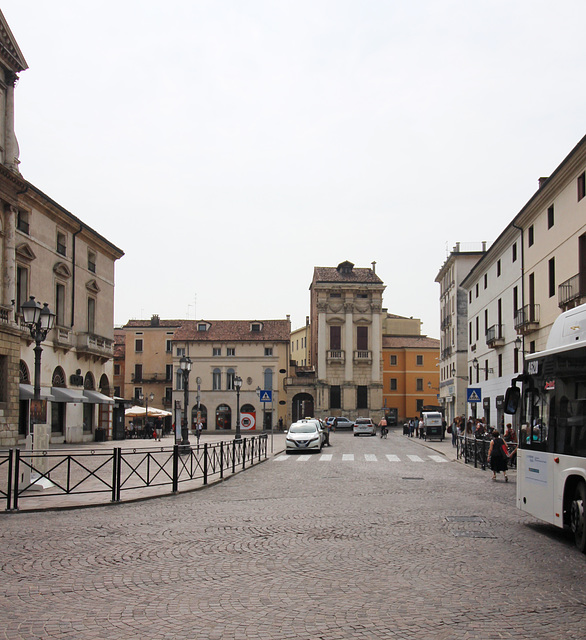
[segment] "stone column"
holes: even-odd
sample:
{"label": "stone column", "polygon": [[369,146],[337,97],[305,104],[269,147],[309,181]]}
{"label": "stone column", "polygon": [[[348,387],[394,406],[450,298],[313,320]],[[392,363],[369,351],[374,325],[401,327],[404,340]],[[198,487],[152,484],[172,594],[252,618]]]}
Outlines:
{"label": "stone column", "polygon": [[4,164],[13,171],[18,172],[19,158],[19,150],[14,128],[14,90],[17,77],[14,73],[7,71],[5,75],[6,83],[6,98],[5,121],[5,151]]}
{"label": "stone column", "polygon": [[353,316],[353,302],[347,302],[344,304],[345,314],[345,337],[344,341],[345,357],[345,380],[350,383],[353,379],[353,339],[354,335]]}
{"label": "stone column", "polygon": [[3,288],[1,302],[3,306],[11,306],[13,299],[16,299],[16,257],[15,253],[16,235],[16,209],[9,205],[4,205],[4,226],[3,263],[4,267],[3,278]]}
{"label": "stone column", "polygon": [[317,347],[318,352],[317,357],[318,368],[317,371],[317,380],[323,380],[327,379],[327,374],[326,349],[328,342],[326,319],[327,303],[318,303],[317,307],[318,313],[318,324]]}
{"label": "stone column", "polygon": [[381,342],[382,338],[381,327],[381,306],[373,303],[371,309],[372,307],[372,381],[380,383],[381,381],[381,364],[382,346]]}

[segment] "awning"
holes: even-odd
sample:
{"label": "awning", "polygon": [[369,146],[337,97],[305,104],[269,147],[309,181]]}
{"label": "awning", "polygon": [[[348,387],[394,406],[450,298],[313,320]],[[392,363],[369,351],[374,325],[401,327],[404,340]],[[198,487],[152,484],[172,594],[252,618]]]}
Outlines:
{"label": "awning", "polygon": [[83,394],[86,398],[88,402],[96,404],[107,404],[114,405],[114,399],[107,396],[99,392],[91,390],[84,390]]}
{"label": "awning", "polygon": [[[19,400],[29,400],[34,399],[34,389],[33,385],[25,384],[20,383],[19,386]],[[45,388],[41,388],[40,397],[47,400],[51,401],[55,400],[54,396]]]}
{"label": "awning", "polygon": [[83,390],[76,390],[59,387],[52,387],[51,390],[52,393],[55,397],[55,401],[59,402],[72,403],[85,403],[89,400],[83,395]]}

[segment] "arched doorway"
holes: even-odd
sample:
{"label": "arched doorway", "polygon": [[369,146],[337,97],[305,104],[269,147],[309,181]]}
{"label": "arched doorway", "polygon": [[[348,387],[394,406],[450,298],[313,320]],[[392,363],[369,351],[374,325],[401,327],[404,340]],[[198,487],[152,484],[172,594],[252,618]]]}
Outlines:
{"label": "arched doorway", "polygon": [[292,420],[295,422],[306,417],[313,417],[314,411],[314,399],[309,393],[299,393],[293,397],[292,406]]}
{"label": "arched doorway", "polygon": [[[205,405],[201,404],[199,410],[201,414],[201,419],[203,427],[203,431],[208,429],[207,418],[207,409]],[[195,426],[197,423],[197,411],[198,413],[197,404],[192,409],[192,419],[191,424]]]}
{"label": "arched doorway", "polygon": [[217,407],[216,412],[216,429],[221,430],[231,430],[231,409],[228,405],[222,404]]}
{"label": "arched doorway", "polygon": [[[27,435],[28,424],[30,411],[29,406],[29,400],[20,398],[19,403],[19,436],[23,437]],[[28,367],[24,361],[20,359],[20,384],[30,384],[30,376]]]}
{"label": "arched doorway", "polygon": [[[51,401],[51,430],[52,434],[60,435],[64,434],[66,415],[66,402]],[[59,388],[66,388],[66,378],[64,370],[59,366],[57,366],[54,371],[52,377],[52,387]]]}
{"label": "arched doorway", "polygon": [[256,411],[254,406],[250,404],[244,404],[241,408],[241,431],[252,431],[256,430]]}

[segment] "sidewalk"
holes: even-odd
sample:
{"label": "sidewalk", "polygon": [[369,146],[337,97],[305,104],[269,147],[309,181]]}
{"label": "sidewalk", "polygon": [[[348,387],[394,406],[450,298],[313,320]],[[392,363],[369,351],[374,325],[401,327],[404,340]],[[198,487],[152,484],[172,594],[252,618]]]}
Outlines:
{"label": "sidewalk", "polygon": [[[163,496],[173,497],[171,481],[167,481],[175,439],[174,435],[167,435],[160,440],[148,439],[132,439],[97,442],[50,445],[48,463],[50,469],[56,469],[48,475],[60,486],[40,483],[20,494],[17,511],[23,512],[53,510],[120,504]],[[100,480],[105,462],[110,466],[113,449],[122,449],[123,459],[123,470],[126,474],[123,484],[126,489],[120,502],[113,503],[110,490],[104,490],[111,477],[108,465],[104,480]],[[222,442],[229,446],[234,440],[234,433],[201,435],[199,449],[196,436],[189,435],[190,445],[199,461],[195,460],[188,464],[201,465],[201,455],[204,445]],[[216,471],[209,478],[206,486],[201,477],[179,482],[178,494],[203,488],[226,480],[242,471],[240,463],[233,474],[227,471],[222,479]],[[58,488],[66,486],[64,478],[53,474],[65,471],[63,465],[59,464],[60,454],[64,456],[74,456],[71,485],[84,483],[85,493],[63,492]],[[267,433],[267,460],[285,449],[285,436],[283,432]],[[140,484],[142,478],[148,477],[149,473],[154,482],[159,476],[159,481],[149,485]],[[266,434],[258,433],[243,435],[243,439],[250,443],[251,438]],[[6,487],[6,480],[1,473],[2,487]],[[210,452],[210,461],[217,454]],[[265,462],[264,458],[253,463]],[[162,478],[164,484],[158,484]],[[23,458],[26,453],[22,451]]]}
{"label": "sidewalk", "polygon": [[[449,461],[464,464],[468,467],[474,469],[474,464],[466,464],[463,458],[457,459],[457,447],[452,446],[452,439],[451,434],[446,434],[446,438],[442,441],[436,439],[432,440],[425,440],[413,437],[411,440],[418,443],[427,448],[445,456]],[[516,479],[517,468],[510,468],[507,472],[512,479]],[[490,473],[490,470],[487,466],[487,469],[483,471],[481,467],[477,467],[481,472]],[[400,437],[408,438],[408,436],[402,436]],[[398,430],[396,434],[400,434]]]}

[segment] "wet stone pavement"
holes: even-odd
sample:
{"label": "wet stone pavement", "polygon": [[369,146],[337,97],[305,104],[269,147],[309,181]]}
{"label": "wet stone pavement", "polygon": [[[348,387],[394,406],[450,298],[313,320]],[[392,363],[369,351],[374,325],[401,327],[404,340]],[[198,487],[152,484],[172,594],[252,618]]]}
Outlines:
{"label": "wet stone pavement", "polygon": [[392,432],[385,440],[336,432],[322,455],[285,455],[278,452],[266,462],[201,491],[91,509],[5,514],[0,518],[2,580],[0,612],[0,639],[145,640],[204,639],[342,639],[401,638],[443,639],[468,638],[583,638],[586,602],[583,584],[586,558],[575,549],[568,534],[530,518],[515,508],[515,474],[509,483],[490,481],[490,473],[456,462],[449,443],[423,443]]}

